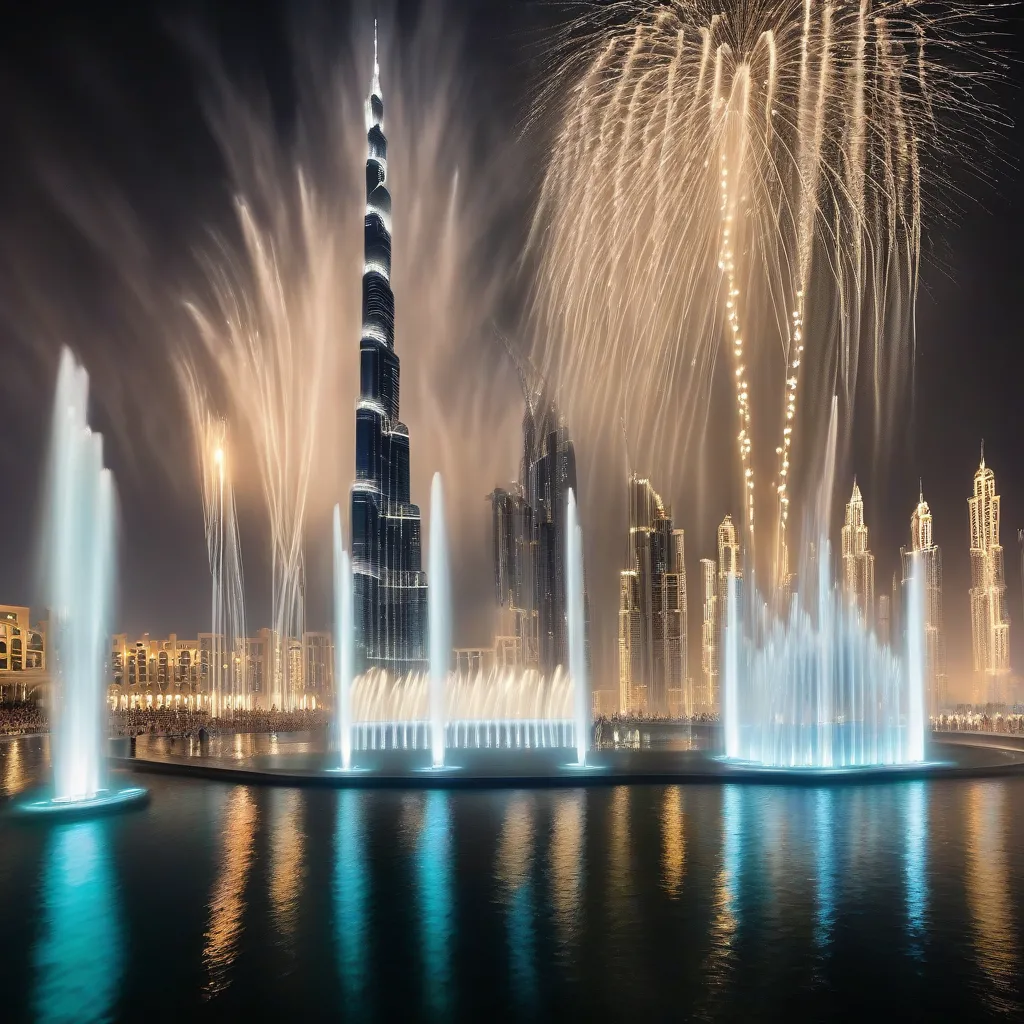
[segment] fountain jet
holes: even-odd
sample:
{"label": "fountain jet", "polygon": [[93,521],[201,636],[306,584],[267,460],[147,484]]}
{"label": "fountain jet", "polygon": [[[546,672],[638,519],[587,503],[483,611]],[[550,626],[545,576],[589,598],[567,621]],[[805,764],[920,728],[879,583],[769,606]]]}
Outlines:
{"label": "fountain jet", "polygon": [[23,813],[73,812],[120,805],[145,797],[146,791],[138,788],[112,793],[104,789],[103,730],[110,617],[112,613],[115,555],[115,497],[112,473],[103,464],[102,436],[90,429],[87,420],[89,376],[66,347],[61,354],[54,405],[44,541],[46,561],[45,590],[53,649],[54,799],[31,801],[21,806]]}
{"label": "fountain jet", "polygon": [[440,473],[434,473],[431,489],[428,611],[429,619],[429,710],[431,733],[432,764],[434,768],[443,768],[445,761],[445,699],[451,650],[450,608],[447,545],[444,515],[443,487]]}
{"label": "fountain jet", "polygon": [[569,665],[573,688],[573,700],[575,739],[578,765],[583,767],[586,763],[590,724],[585,638],[585,617],[582,530],[578,520],[578,510],[574,493],[570,488],[568,496],[567,525],[567,604]]}
{"label": "fountain jet", "polygon": [[353,584],[350,558],[343,546],[340,504],[334,506],[333,529],[335,634],[335,722],[341,769],[348,772],[351,768],[352,732],[352,719],[351,710],[354,656]]}

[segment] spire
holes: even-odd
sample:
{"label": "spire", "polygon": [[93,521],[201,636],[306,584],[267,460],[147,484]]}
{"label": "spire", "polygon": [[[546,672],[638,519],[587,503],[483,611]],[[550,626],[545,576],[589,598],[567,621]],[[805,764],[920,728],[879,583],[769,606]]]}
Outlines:
{"label": "spire", "polygon": [[919,504],[924,504],[923,493],[923,480],[919,476]]}
{"label": "spire", "polygon": [[982,438],[981,442],[981,446],[980,469],[985,469],[984,445],[984,441]]}
{"label": "spire", "polygon": [[860,491],[857,482],[856,474],[854,477],[853,488],[851,496],[851,503],[853,503],[862,500]]}
{"label": "spire", "polygon": [[382,99],[382,95],[379,74],[378,45],[377,21],[375,17],[374,22],[374,59],[373,76],[371,89],[371,93]]}

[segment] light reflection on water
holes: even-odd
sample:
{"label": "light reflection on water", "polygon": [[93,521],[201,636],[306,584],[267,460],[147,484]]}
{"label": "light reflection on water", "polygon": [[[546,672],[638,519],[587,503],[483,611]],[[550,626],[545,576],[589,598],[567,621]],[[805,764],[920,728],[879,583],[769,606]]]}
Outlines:
{"label": "light reflection on water", "polygon": [[279,946],[290,956],[294,955],[298,921],[298,900],[304,884],[304,850],[305,834],[303,830],[301,810],[304,795],[301,790],[273,788],[270,792],[272,840],[272,856],[270,878],[270,900]]}
{"label": "light reflection on water", "polygon": [[434,789],[426,793],[422,827],[417,853],[418,897],[421,929],[420,946],[423,955],[425,1001],[430,1015],[438,1019],[445,1019],[449,1014],[452,995],[451,949],[454,925],[453,888],[453,847],[451,829],[450,795],[442,790]]}
{"label": "light reflection on water", "polygon": [[509,965],[513,991],[517,1002],[525,1014],[533,1014],[537,1008],[536,911],[533,877],[535,835],[533,794],[522,793],[515,796],[508,803],[499,841],[496,872],[506,907]]}
{"label": "light reflection on water", "polygon": [[907,783],[905,792],[906,820],[905,824],[906,848],[904,859],[907,909],[907,927],[912,954],[919,959],[923,956],[927,906],[927,803],[926,783],[921,780]]}
{"label": "light reflection on water", "polygon": [[968,830],[966,875],[968,903],[972,917],[976,960],[983,977],[982,994],[984,1001],[997,1012],[1009,1014],[1015,1006],[1019,1011],[1017,1000],[1020,970],[1018,938],[1011,916],[1013,891],[1010,885],[1006,830],[1007,824],[1004,788],[997,783],[981,781],[971,783],[968,795]]}
{"label": "light reflection on water", "polygon": [[665,789],[662,805],[661,825],[663,850],[662,861],[662,887],[671,898],[677,898],[681,895],[685,868],[686,844],[684,801],[684,790],[682,786],[670,786]]}
{"label": "light reflection on water", "polygon": [[44,858],[42,892],[42,930],[34,951],[35,988],[33,1006],[36,1020],[49,1024],[88,1024],[111,1019],[124,967],[124,944],[118,894],[104,821],[84,821],[55,827],[48,837]]}
{"label": "light reflection on water", "polygon": [[226,989],[231,982],[230,971],[239,951],[245,905],[244,895],[252,858],[258,815],[252,792],[248,786],[231,789],[227,800],[222,829],[222,848],[218,862],[219,866],[210,902],[202,956],[206,977],[204,992],[205,998],[212,998]]}
{"label": "light reflection on water", "polygon": [[339,970],[346,1009],[357,1019],[369,1016],[367,1000],[369,971],[369,875],[366,846],[368,838],[364,821],[364,794],[353,788],[338,792],[338,812],[335,832],[334,909],[334,928]]}
{"label": "light reflection on water", "polygon": [[[654,786],[483,793],[266,790],[151,777],[152,805],[136,815],[43,831],[0,823],[0,954],[10,966],[2,1020],[146,1019],[156,976],[169,978],[159,1004],[167,1017],[253,1017],[288,999],[296,1018],[485,1020],[484,1007],[501,1003],[491,1020],[545,1018],[556,1005],[586,1018],[766,1019],[780,1000],[794,1018],[1023,1018],[1021,949],[1024,859],[1014,856],[1024,837],[1024,779],[831,787]],[[41,782],[40,741],[25,739],[16,773],[6,753],[0,783],[31,787]]]}
{"label": "light reflection on water", "polygon": [[572,962],[578,937],[584,864],[583,841],[585,826],[585,789],[562,791],[555,796],[550,851],[550,898],[555,920],[557,935],[557,957],[564,962]]}

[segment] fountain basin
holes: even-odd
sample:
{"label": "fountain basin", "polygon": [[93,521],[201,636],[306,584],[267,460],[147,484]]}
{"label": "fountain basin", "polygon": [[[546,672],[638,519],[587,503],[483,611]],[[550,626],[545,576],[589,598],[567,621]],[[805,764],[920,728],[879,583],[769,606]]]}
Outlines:
{"label": "fountain basin", "polygon": [[103,789],[91,797],[80,799],[66,799],[55,797],[29,799],[15,803],[12,814],[16,817],[26,819],[65,820],[109,814],[144,806],[149,800],[149,791],[142,787],[126,787],[119,789]]}

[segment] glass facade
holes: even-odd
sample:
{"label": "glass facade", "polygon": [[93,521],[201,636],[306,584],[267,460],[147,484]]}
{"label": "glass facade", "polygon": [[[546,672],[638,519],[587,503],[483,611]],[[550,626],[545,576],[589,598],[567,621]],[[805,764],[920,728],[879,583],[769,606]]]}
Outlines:
{"label": "glass facade", "polygon": [[366,108],[368,155],[366,166],[366,208],[364,226],[364,269],[362,285],[362,324],[360,348],[360,397],[356,412],[356,478],[351,489],[351,519],[357,643],[355,671],[379,667],[395,676],[427,669],[427,580],[421,564],[421,510],[410,501],[410,446],[408,429],[399,419],[399,359],[394,349],[395,303],[391,285],[391,199],[386,184],[387,141],[383,131],[384,111],[376,59],[373,82]]}

